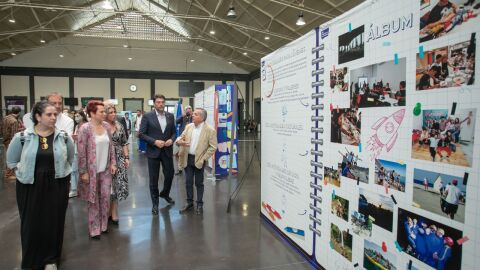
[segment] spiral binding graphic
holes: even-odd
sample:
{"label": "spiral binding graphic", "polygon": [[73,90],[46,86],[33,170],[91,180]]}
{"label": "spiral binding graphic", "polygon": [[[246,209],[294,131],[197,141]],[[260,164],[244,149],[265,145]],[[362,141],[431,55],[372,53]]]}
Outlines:
{"label": "spiral binding graphic", "polygon": [[325,47],[324,44],[318,44],[318,28],[317,30],[317,46],[312,49],[313,58],[312,63],[313,68],[311,74],[313,79],[311,84],[313,91],[311,97],[313,101],[310,109],[315,113],[311,116],[311,120],[314,124],[311,129],[312,134],[311,143],[313,148],[310,152],[312,159],[310,163],[312,170],[309,175],[313,178],[310,184],[311,189],[310,198],[314,201],[309,205],[312,212],[309,216],[313,223],[309,225],[309,228],[316,236],[321,237],[321,231],[319,228],[322,224],[321,220],[319,217],[322,213],[321,207],[319,206],[322,202],[322,197],[318,194],[323,191],[319,181],[323,180],[323,164],[320,159],[323,157],[323,153],[322,149],[324,141],[320,136],[324,134],[324,129],[322,125],[324,120],[323,111],[325,107],[323,101],[324,93],[321,89],[325,84],[324,80],[318,78],[325,73],[325,68],[320,66],[325,60],[323,53]]}

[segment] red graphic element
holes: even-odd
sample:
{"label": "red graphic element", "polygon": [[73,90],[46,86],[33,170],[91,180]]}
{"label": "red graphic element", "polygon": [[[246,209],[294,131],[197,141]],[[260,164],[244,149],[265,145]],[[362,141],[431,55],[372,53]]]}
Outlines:
{"label": "red graphic element", "polygon": [[330,103],[330,112],[334,111],[333,110],[333,105],[334,104]]}
{"label": "red graphic element", "polygon": [[275,83],[275,79],[273,69],[271,65],[266,66],[269,68],[272,76],[272,87],[270,93],[269,92],[266,96],[266,98],[270,98],[273,95]]}
{"label": "red graphic element", "polygon": [[458,245],[462,245],[464,243],[469,240],[468,236],[465,236],[465,237],[458,239],[457,242]]}
{"label": "red graphic element", "polygon": [[385,147],[388,153],[393,147],[398,137],[398,130],[400,126],[403,121],[405,114],[405,109],[401,109],[389,116],[385,116],[381,118],[371,127],[374,132],[367,143],[367,150],[372,152],[371,156],[372,160],[376,159],[383,149]]}
{"label": "red graphic element", "polygon": [[383,252],[387,252],[387,247],[385,242],[382,242],[382,248]]}
{"label": "red graphic element", "polygon": [[270,218],[274,221],[276,221],[276,219],[282,219],[282,218],[278,211],[277,211],[271,207],[268,203],[262,202],[262,206],[268,214]]}

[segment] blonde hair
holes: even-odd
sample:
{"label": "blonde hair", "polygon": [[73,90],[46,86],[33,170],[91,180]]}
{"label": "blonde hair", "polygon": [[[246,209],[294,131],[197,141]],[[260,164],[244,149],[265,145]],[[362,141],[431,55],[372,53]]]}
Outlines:
{"label": "blonde hair", "polygon": [[[116,112],[115,113],[117,112],[116,108],[114,104],[110,102],[104,102],[104,106],[105,112],[108,116],[109,112],[109,110],[112,109]],[[117,121],[117,117],[115,117],[113,121],[115,124]],[[107,121],[108,123],[108,120]]]}

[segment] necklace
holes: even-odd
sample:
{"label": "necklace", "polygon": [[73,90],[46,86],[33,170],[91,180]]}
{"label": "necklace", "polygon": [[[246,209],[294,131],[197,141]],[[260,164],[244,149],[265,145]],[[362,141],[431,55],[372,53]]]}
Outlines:
{"label": "necklace", "polygon": [[47,142],[47,138],[45,137],[40,136],[41,149],[43,150],[47,150],[49,147],[48,143]]}

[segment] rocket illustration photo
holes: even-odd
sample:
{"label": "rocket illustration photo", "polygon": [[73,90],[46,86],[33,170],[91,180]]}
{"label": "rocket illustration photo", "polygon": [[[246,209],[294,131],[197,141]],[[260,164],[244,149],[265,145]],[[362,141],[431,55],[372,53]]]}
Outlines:
{"label": "rocket illustration photo", "polygon": [[371,127],[374,133],[369,139],[367,143],[367,150],[371,152],[371,158],[372,160],[376,159],[385,147],[388,153],[393,147],[398,137],[398,130],[400,126],[403,121],[405,114],[405,109],[401,109],[389,116],[385,116],[376,121],[376,123]]}

